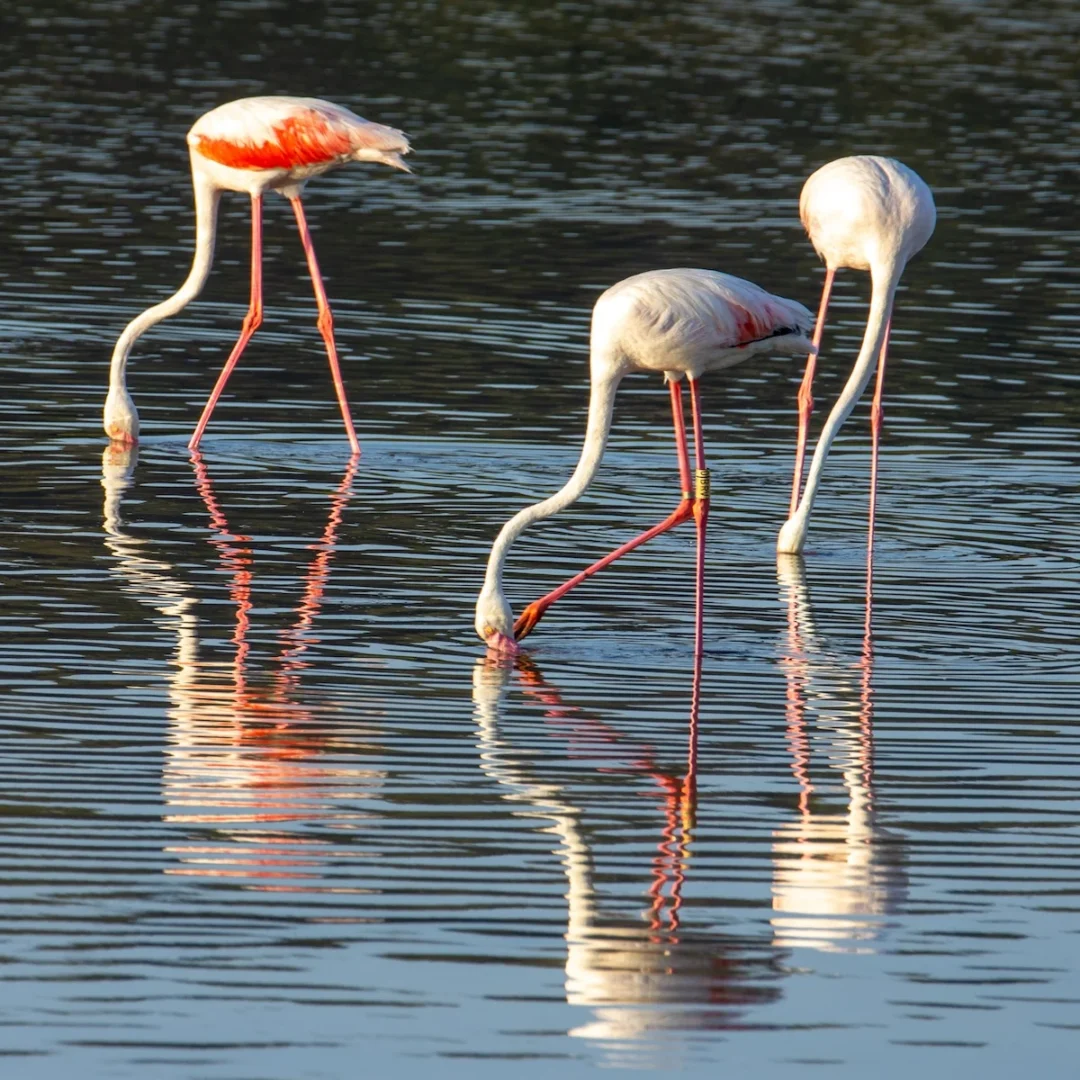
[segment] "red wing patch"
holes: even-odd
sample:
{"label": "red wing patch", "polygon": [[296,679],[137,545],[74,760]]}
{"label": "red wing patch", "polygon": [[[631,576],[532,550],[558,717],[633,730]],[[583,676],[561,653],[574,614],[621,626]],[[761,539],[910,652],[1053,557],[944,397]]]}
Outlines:
{"label": "red wing patch", "polygon": [[272,169],[289,169],[332,162],[351,153],[353,148],[348,132],[332,126],[317,112],[312,111],[285,119],[274,127],[274,138],[261,144],[239,143],[229,139],[199,136],[196,145],[198,152],[209,159],[232,168],[253,170]]}
{"label": "red wing patch", "polygon": [[760,325],[751,312],[741,308],[733,308],[736,321],[737,346],[748,344],[761,339],[764,335]]}

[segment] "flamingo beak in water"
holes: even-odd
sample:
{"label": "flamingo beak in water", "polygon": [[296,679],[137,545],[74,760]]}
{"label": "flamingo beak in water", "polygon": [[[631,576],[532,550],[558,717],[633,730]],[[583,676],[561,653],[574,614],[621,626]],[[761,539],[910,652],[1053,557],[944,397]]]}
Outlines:
{"label": "flamingo beak in water", "polygon": [[512,638],[492,628],[484,637],[489,651],[505,655],[516,656],[520,651],[517,642]]}

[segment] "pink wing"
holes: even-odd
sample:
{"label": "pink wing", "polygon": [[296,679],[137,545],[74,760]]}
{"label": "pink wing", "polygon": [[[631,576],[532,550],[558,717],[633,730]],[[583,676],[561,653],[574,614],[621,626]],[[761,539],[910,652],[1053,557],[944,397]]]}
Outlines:
{"label": "pink wing", "polygon": [[648,272],[626,280],[612,290],[632,290],[635,295],[635,316],[640,325],[663,334],[676,334],[687,343],[716,348],[738,348],[785,333],[803,333],[813,325],[813,316],[803,305],[769,293],[751,282],[719,272],[700,269],[681,268]]}
{"label": "pink wing", "polygon": [[204,157],[232,168],[252,170],[301,168],[343,161],[364,150],[393,155],[408,152],[409,143],[400,131],[362,119],[343,107],[315,99],[269,97],[242,99],[228,103],[204,115],[192,128],[188,138],[193,148]]}

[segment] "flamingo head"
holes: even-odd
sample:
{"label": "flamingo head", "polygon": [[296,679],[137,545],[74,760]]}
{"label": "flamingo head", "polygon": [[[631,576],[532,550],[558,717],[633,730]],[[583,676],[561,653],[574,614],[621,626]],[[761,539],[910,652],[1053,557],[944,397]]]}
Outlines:
{"label": "flamingo head", "polygon": [[498,587],[485,584],[477,600],[474,626],[479,636],[487,645],[490,650],[515,656],[519,650],[514,635],[514,617],[508,601]]}
{"label": "flamingo head", "polygon": [[402,158],[402,154],[410,152],[407,143],[402,151],[371,148],[362,148],[355,151],[352,156],[354,161],[374,161],[408,173],[412,172],[411,168]]}
{"label": "flamingo head", "polygon": [[803,552],[808,529],[809,513],[809,505],[798,509],[795,514],[790,517],[780,529],[777,542],[777,550],[778,554],[799,555]]}
{"label": "flamingo head", "polygon": [[125,446],[131,446],[137,443],[139,431],[139,417],[133,401],[124,385],[120,384],[111,387],[106,398],[103,414],[103,427],[112,442]]}

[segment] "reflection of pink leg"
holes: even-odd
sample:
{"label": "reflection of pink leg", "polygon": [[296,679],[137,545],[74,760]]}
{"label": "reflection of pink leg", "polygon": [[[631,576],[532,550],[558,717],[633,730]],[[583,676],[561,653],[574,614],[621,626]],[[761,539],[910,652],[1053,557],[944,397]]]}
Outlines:
{"label": "reflection of pink leg", "polygon": [[815,349],[808,358],[807,365],[798,395],[799,419],[796,452],[790,508],[790,515],[794,515],[798,507],[800,497],[805,453],[808,436],[809,423],[813,408],[812,385],[816,369],[817,350],[821,344],[827,310],[835,273],[835,269],[827,268],[817,320],[812,341]]}
{"label": "reflection of pink leg", "polygon": [[872,452],[871,469],[871,483],[869,513],[868,556],[868,574],[872,572],[875,515],[876,509],[879,443],[883,417],[882,396],[891,321],[886,327],[879,358],[876,386],[871,411]]}
{"label": "reflection of pink leg", "polygon": [[652,900],[648,917],[653,942],[678,941],[676,935],[680,926],[679,910],[682,905],[681,889],[685,881],[685,845],[679,834],[680,814],[683,792],[682,780],[650,769],[653,778],[665,793],[664,825],[660,842],[656,845],[657,853],[653,858],[653,882],[648,892]]}
{"label": "reflection of pink leg", "polygon": [[874,708],[872,679],[873,669],[872,600],[871,583],[868,578],[867,586],[862,656],[858,665],[860,669],[860,708],[859,712],[860,728],[860,747],[859,758],[868,805],[872,799],[873,787],[873,715]]}
{"label": "reflection of pink leg", "polygon": [[229,594],[236,605],[236,624],[232,640],[236,648],[234,660],[234,685],[237,708],[243,708],[247,700],[245,664],[250,645],[245,638],[250,625],[253,556],[250,537],[231,533],[226,518],[215,496],[212,483],[201,454],[193,450],[191,459],[195,472],[197,490],[202,498],[217,535],[210,537],[210,542],[218,548],[222,565],[230,574]]}
{"label": "reflection of pink leg", "polygon": [[696,797],[696,781],[698,750],[698,739],[701,697],[702,659],[700,655],[695,655],[692,681],[687,772],[685,782],[685,789],[689,798],[692,792]]}
{"label": "reflection of pink leg", "polygon": [[291,629],[282,635],[283,646],[278,658],[280,669],[277,677],[282,698],[287,699],[289,688],[296,679],[300,669],[308,665],[300,656],[311,644],[318,644],[318,639],[308,633],[321,607],[325,586],[329,577],[331,561],[336,548],[338,530],[344,512],[352,493],[352,485],[358,466],[358,460],[355,455],[350,458],[343,478],[330,500],[330,513],[321,539],[309,547],[316,553],[307,570],[305,592],[297,609],[297,618]]}
{"label": "reflection of pink leg", "polygon": [[249,309],[242,326],[241,334],[228,359],[214,387],[188,445],[190,451],[196,451],[214,408],[232,372],[252,335],[261,324],[263,317],[261,267],[262,260],[261,223],[262,196],[254,194],[251,199],[252,219],[252,244],[251,293]]}
{"label": "reflection of pink leg", "polygon": [[[680,382],[673,381],[670,386],[682,495],[681,503],[665,520],[626,543],[582,571],[548,594],[527,606],[515,622],[514,629],[515,640],[520,641],[529,633],[551,605],[572,589],[618,559],[646,542],[686,520],[695,512],[686,441]],[[694,386],[691,382],[692,394]]]}
{"label": "reflection of pink leg", "polygon": [[[656,752],[652,745],[629,742],[618,730],[564,702],[558,690],[546,681],[534,662],[523,652],[512,661],[526,695],[540,701],[545,708],[545,717],[559,722],[557,733],[570,738],[570,757],[576,761],[586,758],[589,752],[598,753],[605,763],[615,757],[626,762],[624,767],[600,767],[600,773],[647,774],[664,794],[664,824],[652,863],[652,883],[648,890],[651,901],[648,917],[650,930],[656,934],[649,940],[678,942],[682,888],[685,881],[691,835],[696,815],[696,705],[700,679],[700,665],[695,665],[690,747],[687,776],[680,778],[660,768],[655,762]],[[505,655],[495,659],[489,654],[486,664],[500,666],[506,662]]]}
{"label": "reflection of pink leg", "polygon": [[341,373],[333,331],[333,320],[300,198],[296,196],[290,198],[297,222],[313,285],[319,311],[318,327],[326,346],[336,393],[350,445],[354,454],[360,454],[360,448],[351,417]]}

